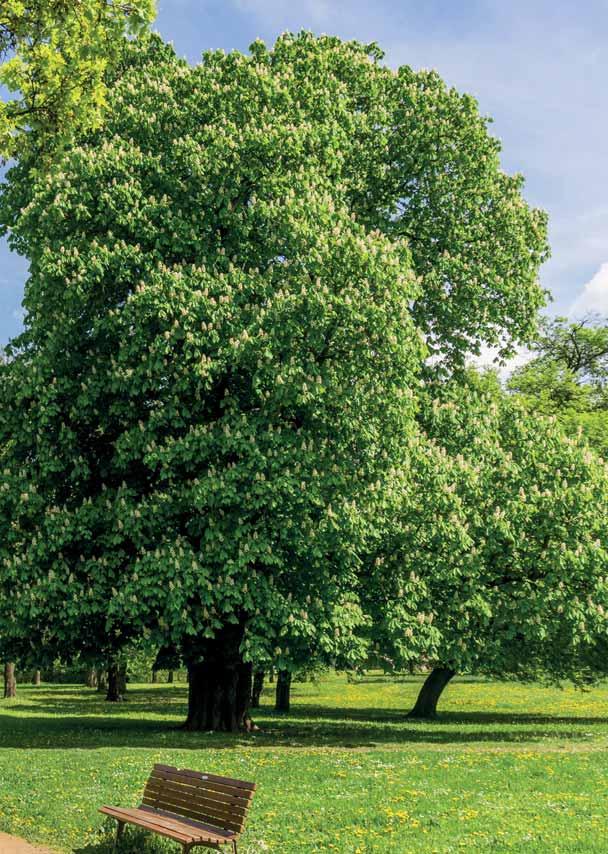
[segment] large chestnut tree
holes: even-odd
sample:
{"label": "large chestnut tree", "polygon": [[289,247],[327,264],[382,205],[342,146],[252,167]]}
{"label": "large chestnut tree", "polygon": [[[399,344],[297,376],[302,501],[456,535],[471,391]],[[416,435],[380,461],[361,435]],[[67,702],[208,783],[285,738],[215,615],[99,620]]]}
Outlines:
{"label": "large chestnut tree", "polygon": [[9,174],[0,209],[14,248],[29,258],[31,271],[25,294],[26,331],[11,347],[12,360],[1,376],[2,437],[13,441],[0,486],[4,598],[0,622],[12,647],[43,644],[65,656],[95,648],[112,658],[135,636],[177,647],[190,668],[190,728],[237,729],[245,720],[253,659],[289,657],[288,640],[341,655],[364,616],[357,601],[361,563],[373,526],[384,515],[385,483],[412,432],[419,370],[428,351],[453,367],[484,342],[508,347],[529,335],[543,297],[535,276],[546,251],[543,214],[526,207],[519,180],[501,172],[498,147],[471,98],[447,89],[435,73],[386,69],[377,48],[304,34],[282,36],[272,50],[255,42],[249,55],[209,53],[192,69],[155,37],[127,45],[109,86],[104,129],[85,136],[44,174],[27,157]]}

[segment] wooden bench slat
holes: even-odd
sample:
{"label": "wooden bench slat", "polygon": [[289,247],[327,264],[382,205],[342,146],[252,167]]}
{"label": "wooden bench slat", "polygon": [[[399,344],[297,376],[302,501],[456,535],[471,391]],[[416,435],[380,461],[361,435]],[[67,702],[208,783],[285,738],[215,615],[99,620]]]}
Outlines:
{"label": "wooden bench slat", "polygon": [[186,777],[213,782],[222,783],[231,787],[245,789],[253,792],[257,788],[257,784],[251,782],[195,771],[188,769],[179,769],[175,767],[157,763],[154,766],[154,770],[166,771],[176,773]]}
{"label": "wooden bench slat", "polygon": [[100,810],[126,823],[131,823],[154,831],[155,832],[166,831],[165,835],[169,835],[177,841],[189,843],[195,840],[195,836],[189,829],[181,828],[161,817],[156,817],[154,813],[141,813],[135,809],[126,808],[122,809],[114,808]]}
{"label": "wooden bench slat", "polygon": [[190,805],[188,801],[180,798],[167,796],[159,800],[144,793],[142,801],[148,807],[167,810],[179,814],[187,809],[189,817],[221,827],[225,826],[232,830],[236,829],[240,831],[244,824],[246,817],[232,814],[221,808],[216,807],[212,804],[205,808]]}
{"label": "wooden bench slat", "polygon": [[126,809],[102,807],[99,811],[125,823],[135,824],[144,828],[149,829],[158,834],[182,843],[190,843],[194,841],[193,835],[184,833],[168,827],[155,821],[152,815],[139,817],[129,810]]}
{"label": "wooden bench slat", "polygon": [[233,839],[236,834],[230,831],[222,831],[199,822],[189,820],[165,811],[160,811],[144,808],[121,808],[103,807],[100,811],[122,821],[137,825],[186,844],[203,840],[211,842],[224,843]]}
{"label": "wooden bench slat", "polygon": [[206,823],[177,815],[171,811],[157,810],[144,806],[139,809],[146,812],[153,816],[159,816],[164,820],[173,821],[180,825],[197,831],[196,838],[202,836],[216,840],[226,841],[230,841],[238,835],[235,832],[228,829],[216,828]]}
{"label": "wooden bench slat", "polygon": [[243,826],[238,822],[223,818],[211,816],[202,816],[198,813],[180,805],[166,804],[161,807],[148,804],[144,800],[141,805],[142,810],[144,808],[156,811],[160,813],[165,811],[182,817],[190,820],[197,821],[214,828],[218,832],[227,832],[238,835],[242,832]]}
{"label": "wooden bench slat", "polygon": [[187,789],[169,781],[149,780],[143,792],[151,797],[163,798],[165,794],[185,799],[190,803],[203,806],[216,804],[224,809],[229,808],[230,814],[246,815],[249,809],[250,803],[222,793],[210,792],[200,789]]}
{"label": "wooden bench slat", "polygon": [[202,785],[196,786],[192,786],[181,781],[166,777],[150,776],[145,786],[160,790],[166,788],[176,791],[182,792],[188,796],[194,798],[209,798],[223,802],[232,804],[246,810],[249,809],[253,799],[249,797],[244,797],[236,790],[228,791],[224,791],[227,787],[222,787],[221,791],[215,783],[212,787]]}
{"label": "wooden bench slat", "polygon": [[150,775],[150,779],[167,780],[183,786],[192,790],[216,791],[240,799],[249,803],[253,797],[254,791],[236,787],[232,787],[225,784],[205,779],[199,779],[192,777],[183,777],[180,773],[176,773],[171,771],[160,771],[155,769]]}
{"label": "wooden bench slat", "polygon": [[193,833],[190,829],[186,827],[183,821],[164,815],[160,815],[155,811],[146,811],[138,809],[129,813],[132,822],[146,828],[153,829],[160,828],[168,831],[186,840],[193,841],[200,835]]}
{"label": "wooden bench slat", "polygon": [[161,805],[153,804],[148,803],[148,799],[144,798],[142,804],[148,808],[160,811],[165,810],[174,814],[186,816],[191,819],[211,825],[219,829],[224,829],[239,833],[242,831],[243,825],[238,819],[233,820],[225,816],[217,816],[207,813],[203,814],[182,804],[166,802]]}

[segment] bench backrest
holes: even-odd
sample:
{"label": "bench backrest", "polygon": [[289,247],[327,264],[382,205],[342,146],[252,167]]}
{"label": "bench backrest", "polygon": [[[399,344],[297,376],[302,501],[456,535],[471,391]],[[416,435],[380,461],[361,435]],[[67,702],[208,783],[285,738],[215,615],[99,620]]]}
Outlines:
{"label": "bench backrest", "polygon": [[241,834],[256,786],[254,783],[158,764],[155,764],[144,791],[142,806],[150,807],[211,825],[217,828]]}

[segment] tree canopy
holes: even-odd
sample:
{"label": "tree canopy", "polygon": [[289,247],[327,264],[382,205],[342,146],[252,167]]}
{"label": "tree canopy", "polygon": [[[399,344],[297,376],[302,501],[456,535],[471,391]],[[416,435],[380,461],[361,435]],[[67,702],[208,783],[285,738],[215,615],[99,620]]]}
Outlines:
{"label": "tree canopy", "polygon": [[454,369],[483,342],[510,345],[531,335],[542,296],[536,270],[546,253],[545,216],[524,204],[520,181],[500,170],[499,150],[472,98],[447,89],[436,73],[387,69],[376,47],[302,34],[282,36],[271,51],[258,41],[248,54],[210,52],[192,69],[155,36],[128,43],[113,71],[103,127],[85,133],[42,174],[27,156],[10,172],[0,200],[0,214],[13,247],[31,260],[25,298],[26,332],[11,345],[12,360],[1,373],[2,439],[13,438],[0,489],[4,570],[0,619],[13,648],[35,643],[61,654],[116,653],[134,637],[175,646],[191,667],[191,727],[234,728],[242,723],[251,658],[289,661],[289,641],[331,654],[348,654],[348,638],[365,619],[358,597],[362,555],[386,508],[386,486],[413,433],[420,367],[429,352]]}
{"label": "tree canopy", "polygon": [[[243,123],[258,120],[259,137],[275,112],[285,111],[283,139],[267,141],[267,146],[280,142],[296,156],[310,154],[343,194],[345,202],[363,227],[409,243],[412,267],[422,283],[411,309],[433,355],[443,365],[462,367],[466,356],[485,345],[496,345],[507,355],[515,343],[528,342],[536,329],[537,313],[546,298],[537,280],[538,268],[547,256],[546,215],[524,203],[521,176],[506,176],[500,165],[500,142],[488,132],[489,121],[480,115],[475,99],[447,87],[436,72],[386,68],[379,47],[303,33],[282,35],[271,50],[259,41],[251,45],[249,56],[208,51],[195,69],[180,61],[153,39],[108,67],[109,81],[117,77],[104,136],[110,142],[112,133],[123,140],[123,152],[166,150],[175,142],[175,160],[184,164],[179,179],[186,182],[188,149],[213,136],[215,122],[226,133],[238,134]],[[168,212],[174,194],[153,199],[146,212],[156,225],[166,213],[174,226],[189,224],[194,202],[198,203],[205,240],[222,204],[225,250],[229,255],[237,235],[230,237],[231,209],[247,196],[247,187],[230,186],[237,141],[233,138],[220,158],[228,171],[216,199],[209,194]],[[29,196],[9,194],[0,221],[14,227]],[[314,148],[305,129],[325,124],[326,151],[321,138]],[[202,124],[196,138],[192,138],[189,110]],[[241,88],[241,97],[222,102],[222,94]],[[200,91],[212,86],[212,92],[201,102]],[[118,182],[125,174],[125,163],[115,176]],[[16,239],[15,246],[27,252],[29,248]],[[22,192],[31,180],[29,175],[21,183]],[[188,187],[182,183],[182,199]]]}
{"label": "tree canopy", "polygon": [[[351,591],[358,545],[365,534],[361,518],[392,455],[391,447],[412,423],[415,378],[424,350],[408,308],[418,289],[406,244],[358,223],[324,161],[339,162],[341,139],[328,119],[297,124],[281,102],[272,111],[250,101],[267,99],[265,70],[245,57],[213,58],[193,72],[155,39],[148,47],[130,46],[135,61],[113,90],[116,105],[103,136],[70,151],[56,169],[38,180],[15,228],[15,242],[31,257],[31,276],[27,286],[28,326],[3,377],[3,432],[14,437],[12,463],[4,470],[2,518],[11,522],[2,546],[5,558],[4,584],[13,592],[11,612],[1,620],[16,644],[35,641],[66,655],[95,644],[118,649],[132,637],[148,633],[154,642],[173,642],[189,662],[214,660],[213,639],[219,636],[222,656],[257,641],[279,656],[281,631],[323,635],[325,648],[340,644],[341,606],[352,623]],[[236,722],[230,709],[213,727],[232,727]]]}
{"label": "tree canopy", "polygon": [[437,385],[420,410],[424,436],[416,441],[404,470],[395,478],[395,524],[377,550],[371,601],[377,644],[397,666],[422,658],[447,671],[484,673],[502,678],[572,680],[580,684],[605,675],[608,608],[608,516],[605,510],[608,487],[607,469],[580,438],[566,436],[555,420],[533,417],[486,380],[470,375],[467,382]]}
{"label": "tree canopy", "polygon": [[0,13],[0,81],[14,96],[5,102],[0,102],[0,157],[8,158],[20,152],[30,130],[36,131],[37,141],[55,147],[57,143],[68,139],[76,132],[99,124],[106,99],[105,72],[120,51],[122,36],[126,33],[138,33],[153,19],[155,8],[155,0],[129,0],[125,2],[108,0],[3,0]]}

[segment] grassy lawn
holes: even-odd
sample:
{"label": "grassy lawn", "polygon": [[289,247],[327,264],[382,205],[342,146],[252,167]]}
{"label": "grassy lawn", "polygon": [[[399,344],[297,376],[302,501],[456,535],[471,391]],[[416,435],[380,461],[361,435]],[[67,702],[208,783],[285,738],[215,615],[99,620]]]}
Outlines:
{"label": "grassy lawn", "polygon": [[[410,722],[405,716],[420,683],[416,677],[393,680],[371,675],[357,684],[348,684],[343,676],[331,676],[319,684],[294,684],[292,714],[283,718],[272,713],[269,689],[256,719],[263,731],[250,736],[190,735],[172,729],[184,718],[186,686],[131,686],[128,703],[109,706],[95,692],[76,686],[20,687],[17,700],[0,702],[0,829],[77,854],[102,854],[111,850],[109,828],[95,809],[105,803],[136,805],[150,767],[156,761],[254,780],[260,785],[241,847],[242,854],[269,852],[456,852],[460,851],[607,852],[608,843],[608,685],[585,694],[576,691],[491,683],[473,679],[456,681],[445,692],[441,719],[433,723]],[[125,833],[124,853],[178,851],[175,846]]]}

